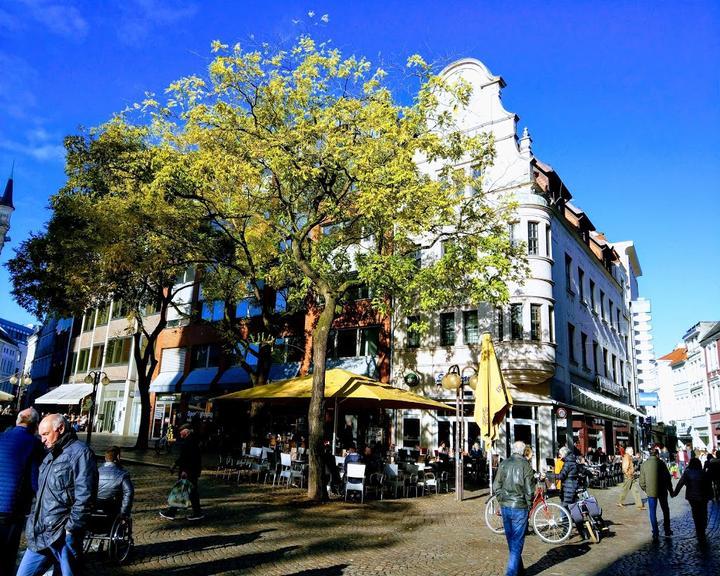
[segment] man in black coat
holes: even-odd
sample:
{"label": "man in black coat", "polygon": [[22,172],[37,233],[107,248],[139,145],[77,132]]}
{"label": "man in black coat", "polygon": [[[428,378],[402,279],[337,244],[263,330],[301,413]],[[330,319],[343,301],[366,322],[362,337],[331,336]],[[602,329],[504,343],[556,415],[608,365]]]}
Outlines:
{"label": "man in black coat", "polygon": [[[204,516],[200,503],[198,487],[198,482],[202,467],[200,447],[192,426],[189,424],[184,424],[180,429],[180,439],[178,443],[180,452],[172,470],[177,469],[179,479],[187,479],[192,485],[192,489],[190,493],[190,499],[192,507],[192,514],[188,516],[188,520],[201,520]],[[175,509],[161,510],[160,515],[171,520],[175,518]]]}

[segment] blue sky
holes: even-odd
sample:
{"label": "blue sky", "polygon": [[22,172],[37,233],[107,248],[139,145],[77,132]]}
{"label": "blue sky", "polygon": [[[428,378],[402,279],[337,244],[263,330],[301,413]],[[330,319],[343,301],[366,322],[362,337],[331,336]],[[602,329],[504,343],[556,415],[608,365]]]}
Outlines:
{"label": "blue sky", "polygon": [[[295,1],[127,0],[120,2],[88,0],[4,0],[0,5],[0,173],[2,186],[15,160],[15,206],[9,243],[0,257],[1,264],[30,232],[40,230],[47,217],[47,198],[64,183],[62,136],[104,122],[115,112],[143,98],[144,91],[161,92],[168,83],[184,75],[203,71],[209,60],[209,42],[286,42],[303,31],[331,40],[346,53],[360,54],[392,70],[414,52],[442,65],[461,57],[476,57],[507,82],[502,101],[532,133],[534,154],[557,169],[579,205],[610,241],[634,240],[642,267],[641,294],[652,299],[657,356],[670,351],[689,327],[699,320],[720,320],[720,233],[720,150],[720,3],[713,1],[582,2],[401,1],[307,2]],[[8,273],[3,267],[0,271],[0,316],[23,323],[34,320],[10,299]]]}

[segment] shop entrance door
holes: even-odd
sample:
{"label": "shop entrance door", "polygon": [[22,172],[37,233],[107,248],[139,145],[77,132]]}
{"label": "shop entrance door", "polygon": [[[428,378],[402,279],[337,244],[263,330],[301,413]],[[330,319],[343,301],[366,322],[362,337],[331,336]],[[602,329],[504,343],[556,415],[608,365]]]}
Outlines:
{"label": "shop entrance door", "polygon": [[115,424],[115,420],[116,400],[108,400],[103,403],[103,416],[102,427],[101,432],[114,433]]}

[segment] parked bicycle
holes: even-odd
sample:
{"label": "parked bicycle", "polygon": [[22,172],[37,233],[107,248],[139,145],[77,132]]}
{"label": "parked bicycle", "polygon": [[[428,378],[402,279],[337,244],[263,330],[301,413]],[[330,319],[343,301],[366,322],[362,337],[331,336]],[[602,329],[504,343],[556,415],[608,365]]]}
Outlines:
{"label": "parked bicycle", "polygon": [[577,491],[578,500],[570,506],[570,513],[574,522],[581,522],[590,539],[594,543],[599,543],[602,537],[609,529],[602,517],[602,510],[599,504],[595,498],[589,495],[587,489],[582,488]]}
{"label": "parked bicycle", "polygon": [[[568,539],[572,530],[572,524],[570,514],[562,505],[547,501],[543,484],[538,484],[535,491],[532,505],[529,512],[529,527],[545,542],[551,544],[558,544]],[[491,495],[485,506],[485,522],[494,533],[502,534],[504,530],[500,506],[496,495]]]}

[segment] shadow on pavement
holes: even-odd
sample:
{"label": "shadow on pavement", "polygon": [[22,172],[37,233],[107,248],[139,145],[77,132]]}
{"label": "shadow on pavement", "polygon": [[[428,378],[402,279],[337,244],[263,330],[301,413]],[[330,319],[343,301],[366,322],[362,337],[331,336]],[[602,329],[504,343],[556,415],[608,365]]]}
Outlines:
{"label": "shadow on pavement", "polygon": [[348,564],[339,564],[331,567],[314,569],[304,570],[300,572],[289,574],[286,576],[340,576],[344,573],[344,569],[348,567]]}
{"label": "shadow on pavement", "polygon": [[171,541],[140,545],[135,547],[133,553],[133,559],[140,559],[150,557],[166,557],[181,553],[194,552],[204,550],[220,549],[229,546],[238,546],[250,543],[258,539],[261,535],[270,530],[263,530],[245,534],[219,535],[211,535],[187,538]]}
{"label": "shadow on pavement", "polygon": [[545,556],[530,566],[526,567],[526,576],[533,576],[542,573],[552,567],[563,562],[568,559],[581,556],[590,551],[590,545],[586,543],[580,543],[578,544],[568,544],[550,549]]}

